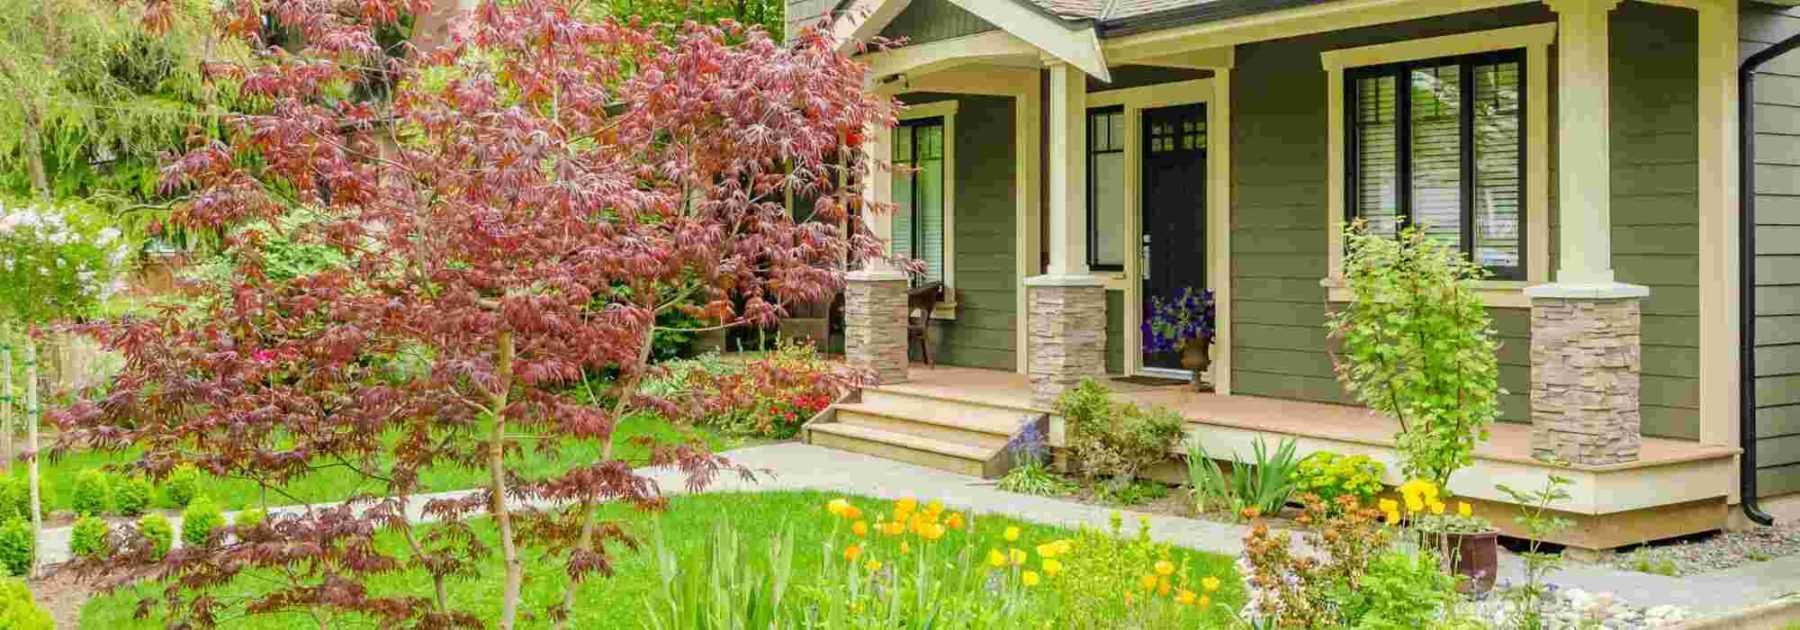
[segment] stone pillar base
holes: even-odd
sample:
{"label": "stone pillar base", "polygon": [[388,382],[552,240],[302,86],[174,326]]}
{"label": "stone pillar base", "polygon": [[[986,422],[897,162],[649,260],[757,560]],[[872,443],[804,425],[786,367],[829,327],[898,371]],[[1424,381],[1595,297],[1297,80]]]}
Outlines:
{"label": "stone pillar base", "polygon": [[897,269],[851,271],[846,277],[845,314],[845,360],[852,368],[872,370],[879,384],[901,383],[907,380],[908,359],[907,338],[907,299],[908,277]]}
{"label": "stone pillar base", "polygon": [[1105,374],[1106,316],[1105,289],[1099,280],[1090,276],[1038,276],[1026,279],[1029,309],[1028,370],[1033,390],[1033,404],[1042,408],[1052,408],[1059,396],[1085,378],[1102,378]]}
{"label": "stone pillar base", "polygon": [[1532,301],[1530,356],[1531,362],[1532,453],[1538,459],[1584,465],[1607,465],[1637,460],[1641,443],[1640,390],[1640,301],[1648,290],[1630,285],[1579,287],[1552,284],[1527,289]]}

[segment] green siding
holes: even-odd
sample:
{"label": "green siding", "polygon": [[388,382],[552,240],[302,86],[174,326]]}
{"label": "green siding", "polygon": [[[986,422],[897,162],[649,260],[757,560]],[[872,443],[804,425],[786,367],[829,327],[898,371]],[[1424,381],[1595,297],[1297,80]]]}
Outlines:
{"label": "green siding", "polygon": [[959,102],[955,117],[954,158],[954,281],[958,312],[955,320],[933,322],[933,358],[945,365],[1011,370],[1016,369],[1016,297],[1019,290],[1014,250],[1016,217],[1013,102],[1011,98],[918,93],[906,95],[903,100],[911,104],[955,100]]}
{"label": "green siding", "polygon": [[1108,374],[1123,374],[1125,369],[1124,327],[1125,311],[1125,291],[1107,290],[1106,295],[1107,323],[1106,330],[1106,354],[1105,368]]}
{"label": "green siding", "polygon": [[[1800,183],[1800,111],[1800,54],[1790,53],[1763,65],[1757,78],[1754,113],[1757,136],[1754,160],[1757,194],[1757,326],[1755,336],[1757,465],[1758,495],[1767,496],[1800,492],[1800,385]],[[1800,10],[1745,3],[1740,24],[1742,54],[1746,56],[1800,31]]]}
{"label": "green siding", "polygon": [[[1326,273],[1327,137],[1325,78],[1319,59],[1325,50],[1550,21],[1555,17],[1541,5],[1526,5],[1434,19],[1240,46],[1237,50],[1237,71],[1233,73],[1233,239],[1233,389],[1237,393],[1333,403],[1352,403],[1335,378],[1325,339],[1326,292],[1318,283]],[[1502,386],[1510,392],[1502,400],[1502,420],[1528,423],[1529,315],[1525,309],[1496,309],[1492,313],[1503,343],[1499,354]]]}
{"label": "green siding", "polygon": [[996,27],[977,16],[945,0],[914,0],[881,31],[881,37],[893,39],[905,38],[907,44],[919,44],[975,34],[996,29]]}

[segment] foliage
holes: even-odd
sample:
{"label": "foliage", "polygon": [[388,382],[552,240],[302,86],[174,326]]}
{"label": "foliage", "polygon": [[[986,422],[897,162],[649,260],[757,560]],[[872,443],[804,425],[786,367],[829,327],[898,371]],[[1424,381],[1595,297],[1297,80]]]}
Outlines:
{"label": "foliage", "polygon": [[1124,534],[1121,514],[1113,512],[1107,529],[1084,527],[1077,534],[1061,562],[1063,577],[1054,583],[1058,592],[1062,627],[1092,629],[1123,627],[1175,627],[1191,623],[1186,606],[1209,613],[1224,583],[1217,575],[1208,575],[1201,569],[1171,555],[1172,547],[1152,540],[1148,519],[1140,516],[1135,535]]}
{"label": "foliage", "polygon": [[254,529],[261,526],[267,522],[269,517],[268,510],[261,508],[248,508],[237,512],[232,515],[231,523],[234,531],[240,532]]}
{"label": "foliage", "polygon": [[[308,614],[328,625],[341,615],[368,615],[376,625],[515,627],[523,598],[527,556],[556,557],[555,575],[568,577],[565,602],[531,613],[560,624],[581,581],[607,575],[616,552],[640,544],[629,532],[594,517],[601,502],[659,509],[667,502],[657,485],[633,470],[636,463],[671,465],[697,489],[725,471],[750,474],[692,444],[652,449],[648,462],[623,461],[612,446],[620,419],[651,410],[681,421],[683,405],[640,393],[659,313],[677,309],[724,326],[775,325],[794,303],[816,303],[842,290],[844,264],[880,255],[880,244],[860,221],[840,228],[862,196],[864,130],[892,122],[894,102],[864,90],[865,69],[814,31],[784,47],[760,34],[692,24],[674,34],[628,23],[589,21],[573,0],[481,4],[462,25],[463,35],[427,54],[387,58],[380,42],[421,4],[286,2],[277,23],[283,51],[209,69],[242,80],[243,95],[268,103],[266,112],[227,117],[222,141],[194,145],[165,168],[165,185],[190,196],[173,212],[176,225],[224,233],[263,220],[294,242],[327,244],[345,264],[285,279],[272,276],[254,238],[228,239],[223,246],[240,267],[201,303],[146,318],[86,327],[126,357],[126,367],[103,401],[85,401],[55,413],[65,447],[138,448],[137,467],[158,480],[188,462],[215,478],[250,479],[273,493],[325,466],[350,471],[380,491],[277,519],[284,546],[241,540],[170,554],[159,566],[172,625],[214,626],[214,596],[237,576],[251,571],[281,582],[245,606],[259,614]],[[436,465],[485,472],[481,494],[432,502],[429,532],[398,516]],[[257,0],[229,0],[218,7],[223,34],[252,47],[272,35]],[[549,474],[518,474],[526,451],[553,449],[570,440],[602,443],[598,457]],[[320,585],[355,584],[408,567],[428,569],[429,596]],[[497,611],[460,608],[448,596],[452,581],[500,591]],[[374,60],[391,92],[385,100],[356,99]],[[417,544],[391,551],[370,542],[383,531],[411,536]],[[476,518],[491,518],[497,535],[491,542],[468,534]],[[289,227],[276,219],[304,209],[323,218]],[[140,553],[121,553],[113,568],[124,569],[155,560]],[[490,552],[502,557],[502,570],[477,572],[473,564]],[[790,195],[808,202],[812,215],[797,217],[785,205]]]}
{"label": "foliage", "polygon": [[1386,472],[1385,465],[1364,455],[1347,456],[1328,451],[1318,451],[1301,460],[1296,471],[1296,491],[1317,495],[1330,506],[1338,496],[1351,495],[1361,504],[1371,503],[1384,488],[1382,481]]}
{"label": "foliage", "polygon": [[792,530],[787,531],[771,540],[766,560],[752,560],[736,529],[721,521],[707,539],[701,554],[682,559],[671,550],[661,529],[654,530],[652,554],[658,571],[659,598],[648,603],[650,622],[647,627],[659,630],[730,630],[779,627],[783,616],[783,600],[793,583],[794,548]]}
{"label": "foliage", "polygon": [[1475,444],[1487,438],[1488,427],[1498,415],[1499,394],[1496,332],[1475,288],[1486,272],[1450,245],[1428,237],[1424,230],[1408,227],[1396,238],[1370,231],[1361,221],[1347,228],[1343,275],[1353,298],[1330,316],[1328,325],[1340,347],[1335,354],[1336,372],[1348,391],[1367,406],[1399,421],[1401,428],[1395,443],[1407,478],[1425,478],[1444,486],[1453,472],[1470,464]]}
{"label": "foliage", "polygon": [[1457,603],[1456,580],[1442,569],[1440,559],[1429,550],[1400,551],[1390,550],[1376,556],[1355,589],[1342,595],[1345,604],[1343,618],[1352,627],[1370,630],[1402,630],[1442,627],[1443,618],[1453,610]]}
{"label": "foliage", "polygon": [[681,379],[687,390],[673,396],[675,401],[689,405],[686,415],[694,417],[728,435],[767,437],[785,439],[797,434],[801,425],[849,391],[872,382],[869,373],[839,367],[820,355],[811,344],[784,341],[771,351],[737,367],[724,367],[713,361],[717,369],[684,369]]}
{"label": "foliage", "polygon": [[1511,605],[1513,626],[1523,630],[1539,630],[1549,627],[1551,621],[1545,611],[1545,600],[1550,588],[1544,578],[1561,567],[1562,561],[1560,554],[1542,550],[1543,541],[1571,526],[1571,522],[1555,514],[1550,507],[1554,503],[1567,500],[1570,496],[1566,488],[1572,483],[1569,479],[1551,474],[1542,488],[1526,491],[1516,489],[1504,484],[1497,484],[1497,488],[1519,507],[1520,513],[1515,519],[1529,541],[1526,551],[1519,554],[1524,563],[1524,577],[1520,582],[1502,591],[1502,595]]}
{"label": "foliage", "polygon": [[594,0],[587,5],[607,15],[638,19],[645,22],[678,25],[688,21],[713,23],[731,20],[737,23],[760,28],[779,41],[784,32],[785,0]]}
{"label": "foliage", "polygon": [[118,479],[116,484],[112,486],[112,506],[115,513],[124,516],[136,516],[142,514],[149,506],[154,494],[154,487],[148,479],[138,475],[128,475]]}
{"label": "foliage", "polygon": [[153,512],[140,517],[136,524],[136,532],[140,553],[155,561],[159,561],[166,557],[173,545],[174,535],[172,526],[167,518],[161,514]]}
{"label": "foliage", "polygon": [[201,478],[201,473],[197,467],[190,463],[186,463],[177,466],[169,472],[162,484],[163,492],[170,505],[179,508],[184,508],[200,494]]}
{"label": "foliage", "polygon": [[110,529],[107,521],[97,516],[89,516],[79,517],[73,525],[69,544],[72,554],[79,558],[101,560],[108,551]]}
{"label": "foliage", "polygon": [[[0,475],[0,522],[12,518],[30,518],[30,489],[28,480],[24,475]],[[48,479],[40,479],[40,498],[48,505],[51,483]]]}
{"label": "foliage", "polygon": [[1170,491],[1167,485],[1151,480],[1135,480],[1121,485],[1108,483],[1097,484],[1091,487],[1093,499],[1104,504],[1123,506],[1136,506],[1166,497]]}
{"label": "foliage", "polygon": [[1302,496],[1305,511],[1299,521],[1307,528],[1306,541],[1313,553],[1295,551],[1290,533],[1271,530],[1266,522],[1258,519],[1244,538],[1245,551],[1238,565],[1248,584],[1249,598],[1242,615],[1255,627],[1335,627],[1354,624],[1357,620],[1345,617],[1352,609],[1350,598],[1356,596],[1376,557],[1389,548],[1393,533],[1376,522],[1376,510],[1356,503],[1352,496],[1339,496],[1331,507],[1312,495]]}
{"label": "foliage", "polygon": [[39,324],[88,313],[103,299],[115,290],[115,277],[122,269],[128,252],[118,230],[106,226],[98,219],[75,208],[54,208],[41,206],[9,207],[0,200],[0,321]]}
{"label": "foliage", "polygon": [[34,564],[36,549],[36,537],[30,522],[26,518],[14,516],[0,520],[0,569],[4,569],[9,575],[22,576],[29,574]]}
{"label": "foliage", "polygon": [[32,592],[22,579],[11,578],[0,578],[0,628],[6,628],[10,630],[54,630],[55,626],[51,615],[33,600]]}
{"label": "foliage", "polygon": [[1141,325],[1143,341],[1146,353],[1175,352],[1190,341],[1198,339],[1203,343],[1210,343],[1216,332],[1214,295],[1212,289],[1205,289],[1197,293],[1190,287],[1183,289],[1181,293],[1172,300],[1165,301],[1161,296],[1153,296],[1144,321]]}
{"label": "foliage", "polygon": [[181,538],[184,544],[190,546],[204,546],[226,523],[221,509],[205,494],[193,499],[182,512],[181,529]]}
{"label": "foliage", "polygon": [[1037,422],[1028,425],[1008,443],[1007,451],[1013,466],[995,486],[1000,490],[1038,496],[1057,496],[1067,494],[1075,490],[1075,485],[1065,480],[1050,469],[1050,454],[1047,440]]}
{"label": "foliage", "polygon": [[1628,560],[1627,564],[1632,570],[1645,573],[1674,577],[1680,573],[1680,568],[1676,560],[1660,550],[1654,550],[1648,547],[1641,547],[1632,551]]}
{"label": "foliage", "polygon": [[1179,441],[1183,433],[1184,422],[1178,414],[1163,408],[1142,409],[1132,404],[1114,404],[1109,389],[1091,379],[1085,379],[1057,400],[1057,411],[1065,418],[1069,453],[1082,477],[1089,480],[1106,479],[1116,487],[1125,485],[1138,476],[1141,471],[1167,459],[1169,450]]}
{"label": "foliage", "polygon": [[86,470],[77,476],[71,491],[71,500],[72,506],[77,515],[100,515],[109,511],[111,503],[110,483],[106,474],[99,470]]}
{"label": "foliage", "polygon": [[1258,437],[1252,444],[1252,458],[1246,462],[1233,453],[1229,478],[1197,439],[1190,443],[1187,455],[1189,475],[1197,507],[1203,512],[1213,509],[1222,509],[1235,516],[1254,518],[1260,515],[1276,515],[1285,507],[1296,489],[1298,464],[1296,455],[1297,443],[1291,439],[1283,439],[1272,454],[1268,449],[1264,440]]}

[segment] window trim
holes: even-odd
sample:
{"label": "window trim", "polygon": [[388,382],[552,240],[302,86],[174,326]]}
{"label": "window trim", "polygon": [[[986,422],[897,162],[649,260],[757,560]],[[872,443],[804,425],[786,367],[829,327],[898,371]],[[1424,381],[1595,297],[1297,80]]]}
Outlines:
{"label": "window trim", "polygon": [[1351,297],[1342,280],[1342,231],[1347,213],[1347,176],[1345,76],[1353,68],[1517,49],[1524,50],[1525,159],[1523,177],[1525,251],[1523,280],[1487,280],[1479,284],[1486,304],[1498,307],[1528,307],[1531,301],[1523,295],[1524,286],[1549,282],[1550,223],[1549,118],[1549,47],[1557,36],[1554,22],[1528,25],[1321,52],[1321,63],[1326,71],[1328,110],[1327,121],[1328,201],[1326,209],[1328,274],[1320,283],[1327,288],[1329,301],[1346,301]]}
{"label": "window trim", "polygon": [[[1131,246],[1129,235],[1125,235],[1127,250],[1116,264],[1099,262],[1098,245],[1099,226],[1098,215],[1098,179],[1094,177],[1096,156],[1106,154],[1120,154],[1123,168],[1130,168],[1126,140],[1122,140],[1116,150],[1097,151],[1091,141],[1094,136],[1095,127],[1094,122],[1097,115],[1117,114],[1122,117],[1128,116],[1123,104],[1088,107],[1085,113],[1085,132],[1089,141],[1085,143],[1085,157],[1088,175],[1085,186],[1087,223],[1087,244],[1086,253],[1089,270],[1099,272],[1123,272],[1125,268],[1125,259],[1129,258]],[[1129,129],[1124,129],[1125,136],[1131,136]],[[1118,228],[1123,231],[1127,227],[1122,224]],[[1127,213],[1130,208],[1122,208]],[[1124,174],[1129,179],[1129,174]]]}
{"label": "window trim", "polygon": [[[1519,201],[1526,202],[1525,181],[1531,165],[1527,149],[1526,116],[1532,100],[1524,83],[1531,70],[1524,49],[1509,49],[1378,64],[1345,69],[1342,84],[1344,103],[1343,111],[1344,191],[1344,212],[1340,221],[1355,221],[1359,213],[1357,192],[1360,174],[1358,160],[1352,159],[1359,147],[1356,141],[1358,129],[1357,82],[1367,78],[1392,78],[1395,83],[1395,154],[1397,227],[1404,228],[1414,222],[1411,110],[1412,95],[1411,71],[1422,67],[1455,66],[1460,87],[1458,109],[1459,225],[1458,248],[1468,256],[1473,256],[1476,227],[1474,219],[1476,178],[1474,137],[1475,71],[1476,66],[1517,63],[1520,70],[1517,152],[1520,178]],[[1531,254],[1526,203],[1521,203],[1519,208],[1518,263],[1509,267],[1489,267],[1495,281],[1523,281]]]}
{"label": "window trim", "polygon": [[[933,319],[944,320],[953,320],[957,318],[958,304],[955,276],[955,195],[956,188],[955,165],[956,152],[955,148],[956,118],[959,102],[955,100],[943,100],[904,106],[897,114],[895,132],[905,123],[941,117],[944,130],[943,222],[944,238],[943,280],[945,287],[945,301],[940,303],[933,312]],[[892,158],[893,140],[889,140],[888,159]],[[892,188],[891,177],[887,187]],[[892,243],[890,234],[889,251]]]}

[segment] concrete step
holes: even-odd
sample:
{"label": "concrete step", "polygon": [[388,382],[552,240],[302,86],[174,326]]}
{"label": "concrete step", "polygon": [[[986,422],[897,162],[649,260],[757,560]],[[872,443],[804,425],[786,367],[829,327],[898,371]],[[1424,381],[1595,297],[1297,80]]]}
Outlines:
{"label": "concrete step", "polygon": [[1026,423],[1042,415],[1039,411],[888,389],[877,387],[863,390],[860,405],[871,413],[1010,438]]}
{"label": "concrete step", "polygon": [[901,433],[995,451],[1004,449],[1008,442],[1010,435],[989,432],[980,427],[969,427],[936,419],[907,415],[900,415],[884,407],[876,407],[863,403],[840,404],[837,408],[836,422],[878,429],[895,433]]}
{"label": "concrete step", "polygon": [[806,429],[808,441],[812,444],[885,458],[977,477],[990,477],[999,475],[999,453],[994,449],[857,424],[833,422],[807,425]]}

